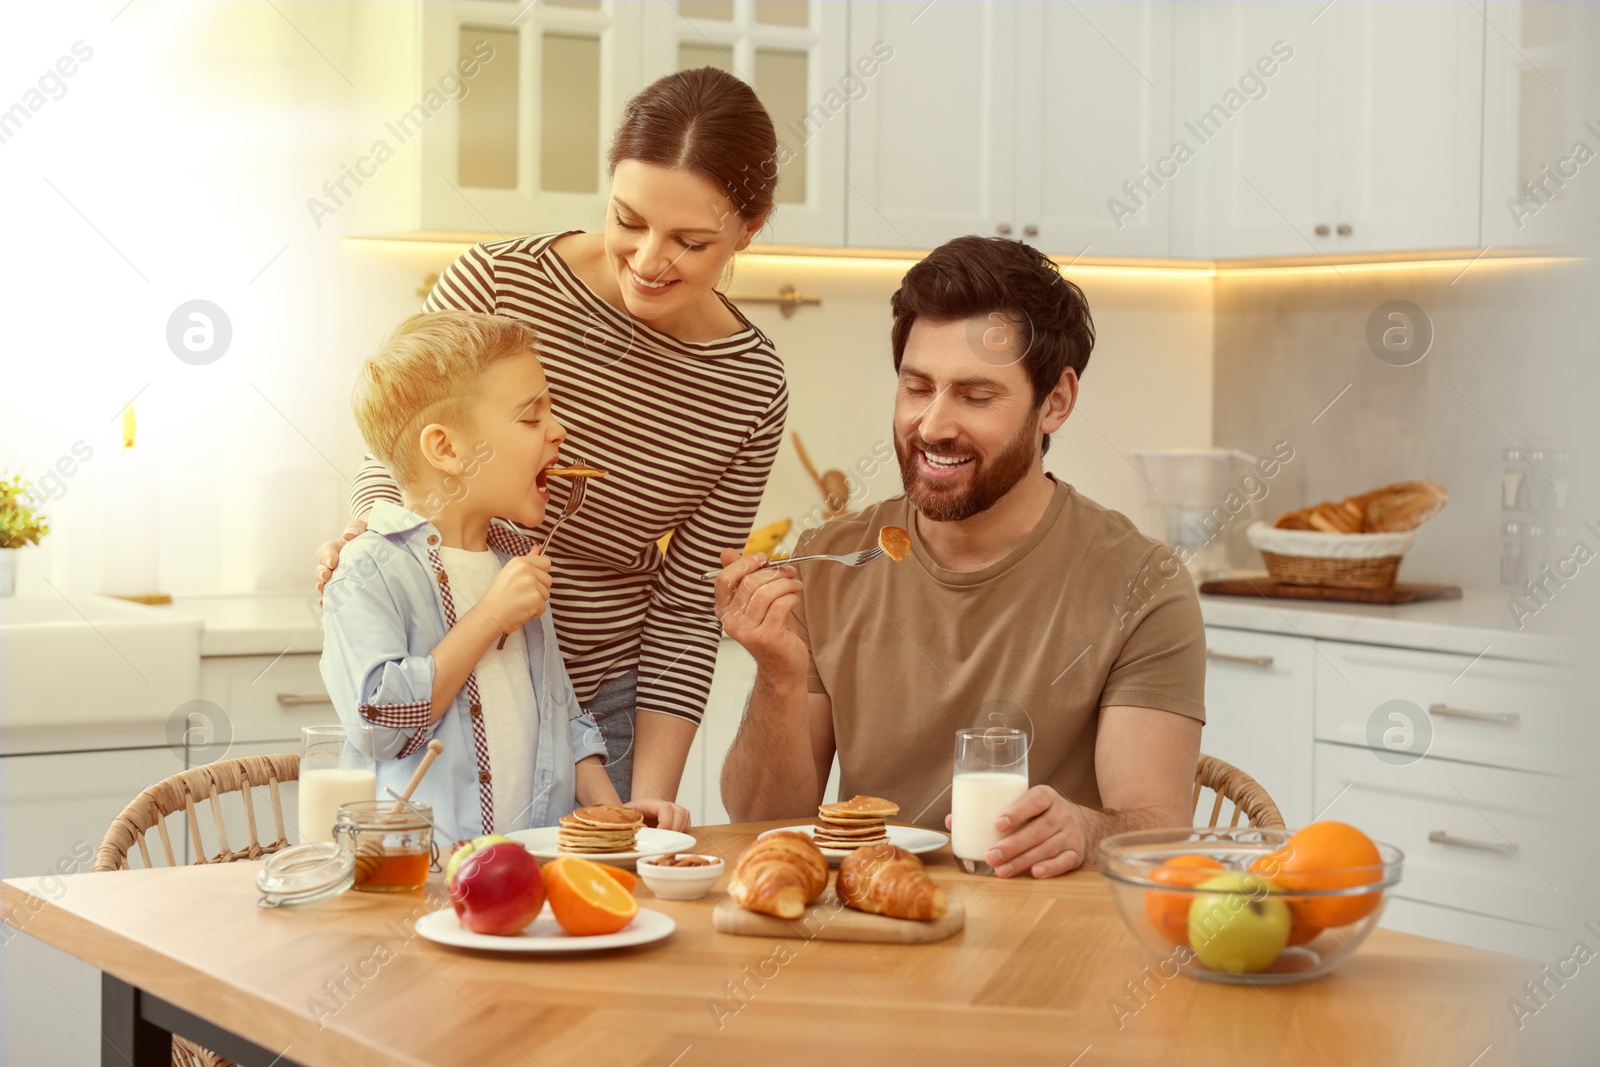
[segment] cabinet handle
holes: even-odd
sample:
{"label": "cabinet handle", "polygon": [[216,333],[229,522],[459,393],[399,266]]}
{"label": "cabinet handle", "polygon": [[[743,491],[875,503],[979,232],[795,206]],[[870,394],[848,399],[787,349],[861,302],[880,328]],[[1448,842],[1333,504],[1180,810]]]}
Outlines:
{"label": "cabinet handle", "polygon": [[1039,227],[1034,224],[1027,224],[1024,228],[1024,235],[1028,237],[1034,237],[1038,235],[1039,231]]}
{"label": "cabinet handle", "polygon": [[1273,656],[1255,656],[1218,652],[1207,647],[1206,655],[1208,659],[1247,664],[1262,667],[1271,667],[1274,661]]}
{"label": "cabinet handle", "polygon": [[323,694],[298,694],[278,693],[276,699],[280,706],[286,708],[333,704],[330,696]]}
{"label": "cabinet handle", "polygon": [[1347,236],[1351,235],[1353,231],[1351,225],[1347,223],[1342,223],[1337,226],[1337,234],[1341,236]]}
{"label": "cabinet handle", "polygon": [[1514,724],[1520,721],[1520,713],[1484,712],[1450,707],[1444,704],[1437,703],[1429,705],[1428,711],[1432,715],[1470,719],[1472,720],[1508,724]]}
{"label": "cabinet handle", "polygon": [[1326,224],[1317,224],[1314,228],[1315,235],[1322,237],[1327,237],[1330,233],[1330,227]]}
{"label": "cabinet handle", "polygon": [[1011,235],[1012,230],[1010,223],[1002,223],[997,226],[997,234],[1002,237]]}
{"label": "cabinet handle", "polygon": [[1430,831],[1428,837],[1429,841],[1449,845],[1508,855],[1518,851],[1518,846],[1513,843],[1499,843],[1479,841],[1472,839],[1457,837],[1441,830]]}

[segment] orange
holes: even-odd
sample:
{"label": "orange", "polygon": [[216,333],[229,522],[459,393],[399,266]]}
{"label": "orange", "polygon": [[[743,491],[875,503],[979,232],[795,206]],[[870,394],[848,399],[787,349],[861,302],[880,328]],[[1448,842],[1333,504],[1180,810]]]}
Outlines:
{"label": "orange", "polygon": [[[1162,936],[1175,944],[1188,944],[1188,918],[1193,894],[1147,890],[1145,896],[1145,910],[1148,918]],[[1213,876],[1211,871],[1223,868],[1223,864],[1210,856],[1195,854],[1184,854],[1169,859],[1151,871],[1149,876],[1152,881],[1173,886],[1193,887]]]}
{"label": "orange", "polygon": [[1324,821],[1309,825],[1292,835],[1278,851],[1256,859],[1250,869],[1269,878],[1285,891],[1297,928],[1323,928],[1347,925],[1368,916],[1381,904],[1381,893],[1322,898],[1293,897],[1295,889],[1332,889],[1363,885],[1381,878],[1381,857],[1374,843],[1362,831],[1342,822]]}
{"label": "orange", "polygon": [[595,866],[600,868],[618,882],[623,888],[631,893],[637,884],[637,880],[635,872],[596,861],[589,861]]}
{"label": "orange", "polygon": [[576,857],[562,857],[548,863],[543,871],[549,904],[558,923],[569,933],[586,936],[614,933],[628,925],[638,913],[638,904],[629,891],[600,864]]}

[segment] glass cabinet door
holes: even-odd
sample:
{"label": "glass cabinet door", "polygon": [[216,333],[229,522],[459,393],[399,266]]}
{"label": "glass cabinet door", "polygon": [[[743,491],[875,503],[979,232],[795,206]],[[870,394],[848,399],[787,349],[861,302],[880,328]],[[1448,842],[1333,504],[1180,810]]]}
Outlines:
{"label": "glass cabinet door", "polygon": [[[855,57],[846,56],[846,5],[815,0],[679,0],[675,3],[644,3],[644,32],[639,89],[671,72],[710,65],[731,73],[753,86],[773,121],[778,144],[775,163],[779,172],[775,211],[757,244],[842,246],[844,239],[846,112],[870,91],[871,78],[854,69]],[[861,48],[875,74],[879,64],[868,42]]]}
{"label": "glass cabinet door", "polygon": [[[416,119],[426,123],[420,172],[419,212],[423,230],[513,235],[602,226],[607,188],[604,155],[639,67],[640,6],[608,0],[470,0],[422,4],[423,44]],[[460,88],[450,92],[453,71]]]}

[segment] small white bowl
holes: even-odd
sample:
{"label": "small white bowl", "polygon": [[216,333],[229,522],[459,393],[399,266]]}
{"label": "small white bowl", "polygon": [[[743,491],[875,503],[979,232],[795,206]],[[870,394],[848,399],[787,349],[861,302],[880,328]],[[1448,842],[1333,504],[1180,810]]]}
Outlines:
{"label": "small white bowl", "polygon": [[[711,862],[705,866],[677,867],[661,866],[655,861],[661,857],[640,858],[635,869],[646,885],[659,899],[690,900],[703,898],[711,889],[723,872],[725,862],[718,856],[700,855]],[[685,852],[678,855],[693,855]]]}

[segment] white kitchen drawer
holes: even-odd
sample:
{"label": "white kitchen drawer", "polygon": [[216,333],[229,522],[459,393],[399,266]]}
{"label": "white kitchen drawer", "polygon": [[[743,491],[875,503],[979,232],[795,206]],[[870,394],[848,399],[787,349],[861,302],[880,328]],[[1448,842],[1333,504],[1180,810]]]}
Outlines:
{"label": "white kitchen drawer", "polygon": [[1569,953],[1575,938],[1586,935],[1573,931],[1562,931],[1417,901],[1401,895],[1391,895],[1380,921],[1383,928],[1538,961],[1553,961]]}
{"label": "white kitchen drawer", "polygon": [[339,720],[319,674],[319,656],[311,653],[276,656],[207,657],[201,661],[200,676],[203,698],[218,706],[225,713],[234,741],[293,740],[298,744],[301,726],[335,723]]}
{"label": "white kitchen drawer", "polygon": [[1313,668],[1313,643],[1303,638],[1207,626],[1206,720],[1201,739],[1201,751],[1241,768],[1259,782],[1277,804],[1288,826],[1295,827],[1310,821],[1312,793],[1311,769]]}
{"label": "white kitchen drawer", "polygon": [[[1386,749],[1383,756],[1400,765],[1425,755],[1522,770],[1571,774],[1589,749],[1579,739],[1593,730],[1578,710],[1570,672],[1559,666],[1471,656],[1319,640],[1316,670],[1316,739]],[[1391,700],[1408,702],[1404,704],[1384,708]]]}
{"label": "white kitchen drawer", "polygon": [[1374,839],[1398,847],[1405,855],[1403,878],[1396,892],[1410,899],[1525,923],[1553,926],[1582,924],[1580,916],[1566,913],[1580,905],[1581,895],[1556,889],[1573,881],[1575,834],[1562,831],[1560,823],[1580,818],[1574,783],[1556,777],[1428,758],[1403,766],[1382,761],[1371,749],[1319,742],[1315,746],[1316,802],[1320,817],[1356,825]]}

